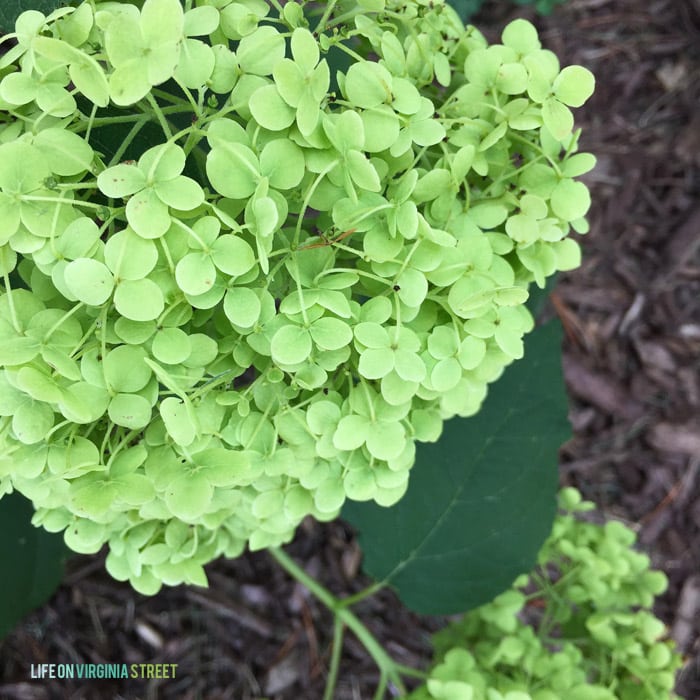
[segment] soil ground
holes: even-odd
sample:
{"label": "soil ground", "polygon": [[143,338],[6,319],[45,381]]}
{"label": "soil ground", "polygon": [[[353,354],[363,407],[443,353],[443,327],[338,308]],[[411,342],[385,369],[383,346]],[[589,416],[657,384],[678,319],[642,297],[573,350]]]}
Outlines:
{"label": "soil ground", "polygon": [[[561,452],[561,483],[575,485],[608,515],[624,519],[637,530],[641,544],[671,582],[657,609],[688,661],[679,676],[678,692],[689,700],[700,696],[700,299],[700,0],[569,0],[544,19],[502,0],[492,0],[473,22],[493,40],[511,17],[524,16],[538,24],[544,44],[559,55],[563,64],[582,63],[595,72],[598,91],[577,117],[584,149],[598,155],[598,167],[587,177],[593,196],[590,233],[582,239],[584,262],[580,269],[561,278],[551,303],[565,326],[564,362],[574,436]],[[321,700],[333,627],[330,615],[300,586],[291,581],[263,552],[209,566],[210,589],[167,589],[154,598],[142,598],[104,573],[102,555],[71,559],[65,582],[48,604],[31,615],[0,645],[0,698],[16,700],[132,698]],[[326,525],[305,522],[289,551],[336,594],[351,594],[367,585],[360,572],[360,551],[349,528],[339,522]],[[411,614],[387,590],[359,605],[357,611],[395,658],[420,668],[429,658],[429,636],[443,621]],[[178,663],[178,677],[175,681],[74,683],[28,680],[28,665],[48,662]],[[347,637],[336,699],[364,700],[372,696],[378,673],[359,643]]]}

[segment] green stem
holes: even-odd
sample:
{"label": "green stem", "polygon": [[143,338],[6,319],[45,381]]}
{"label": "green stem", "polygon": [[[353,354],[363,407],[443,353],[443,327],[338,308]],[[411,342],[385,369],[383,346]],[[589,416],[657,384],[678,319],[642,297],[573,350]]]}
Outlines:
{"label": "green stem", "polygon": [[84,306],[82,302],[75,305],[60,318],[47,332],[44,336],[43,341],[45,343],[47,342],[52,334],[72,315]]}
{"label": "green stem", "polygon": [[346,597],[339,601],[340,605],[343,607],[349,607],[369,597],[370,597],[384,588],[384,584],[380,582],[377,582],[350,596]]}
{"label": "green stem", "polygon": [[172,222],[192,237],[200,247],[204,253],[209,254],[209,248],[197,233],[189,226],[185,224],[176,218],[172,218]]}
{"label": "green stem", "polygon": [[519,135],[510,130],[507,136],[511,139],[519,142],[530,147],[537,152],[548,161],[557,174],[558,177],[562,177],[561,169],[559,167],[559,163],[547,154],[540,146],[526,138]]}
{"label": "green stem", "polygon": [[[97,117],[93,119],[88,116],[83,116],[80,123],[74,126],[75,133],[87,132],[88,136],[91,129],[106,126],[118,124],[125,124],[144,120],[151,121],[151,114],[128,114],[128,115],[105,117]],[[189,104],[187,109],[183,109],[180,105],[168,107],[161,107],[161,113],[166,114],[191,113]]]}
{"label": "green stem", "polygon": [[58,183],[57,188],[62,191],[76,191],[84,189],[95,189],[97,186],[97,180],[92,181],[73,183]]}
{"label": "green stem", "polygon": [[301,209],[299,213],[294,235],[293,248],[297,247],[299,243],[299,239],[304,218],[305,213],[309,206],[309,203],[313,194],[325,176],[329,173],[340,163],[339,159],[335,159],[322,170],[317,176],[305,194]]}
{"label": "green stem", "polygon": [[313,31],[317,34],[319,34],[326,29],[326,24],[329,18],[334,10],[338,0],[332,0],[329,2],[327,2],[325,10],[321,18]]}
{"label": "green stem", "polygon": [[326,685],[324,693],[323,700],[333,700],[334,693],[337,682],[345,627],[339,616],[334,619],[334,633],[332,645],[332,653]]}
{"label": "green stem", "polygon": [[89,143],[91,134],[94,124],[94,120],[95,120],[98,107],[97,105],[93,105],[88,120],[87,129],[84,137],[85,141]]}
{"label": "green stem", "polygon": [[29,201],[53,203],[66,204],[70,204],[81,207],[85,207],[96,210],[100,210],[104,209],[104,205],[76,199],[67,199],[59,197],[52,197],[40,196],[23,194],[18,197],[23,201]]}
{"label": "green stem", "polygon": [[[349,271],[360,276],[368,278],[385,285],[390,288],[393,287],[394,282],[393,281],[365,271],[358,268],[347,269],[349,268],[338,267],[340,268],[330,268],[322,271],[313,279],[316,284],[320,278],[328,274],[339,272],[347,272]],[[343,249],[349,250],[357,254],[356,250],[343,247]],[[395,262],[393,259],[389,262]]]}
{"label": "green stem", "polygon": [[269,0],[270,4],[276,9],[280,17],[283,17],[283,9],[281,5],[278,1],[279,0]]}
{"label": "green stem", "polygon": [[341,42],[337,42],[335,45],[336,47],[344,52],[356,61],[362,63],[367,60],[358,53]]}
{"label": "green stem", "polygon": [[201,112],[198,105],[191,92],[185,85],[176,80],[178,85],[185,95],[188,102],[194,112],[197,116],[197,118],[201,117]]}
{"label": "green stem", "polygon": [[[165,90],[153,88],[152,91],[153,95],[169,102],[173,105],[179,105],[183,111],[190,112],[190,106],[186,99],[177,96]],[[171,108],[160,108],[165,114],[167,109],[173,109]]]}
{"label": "green stem", "polygon": [[310,324],[304,300],[303,290],[301,282],[301,275],[297,257],[295,255],[292,260],[296,269],[295,281],[300,302],[300,306],[304,325],[308,330]]}
{"label": "green stem", "polygon": [[338,599],[317,581],[303,570],[295,561],[279,548],[269,548],[268,552],[286,572],[301,583],[329,609],[339,621],[354,633],[378,666],[381,674],[381,680],[375,696],[378,700],[383,697],[387,682],[391,681],[398,688],[401,693],[405,695],[405,689],[401,677],[398,664],[388,655],[379,642],[355,614],[343,605],[343,601]]}
{"label": "green stem", "polygon": [[388,676],[386,671],[382,670],[380,676],[380,680],[375,693],[373,700],[382,700],[385,696],[386,689],[388,685]]}
{"label": "green stem", "polygon": [[173,135],[169,125],[160,106],[150,92],[145,96],[148,102],[156,116],[166,138],[168,140],[172,139]]}
{"label": "green stem", "polygon": [[8,308],[12,324],[16,332],[20,334],[22,330],[18,320],[12,294],[12,288],[11,286],[8,272],[5,270],[3,274],[6,295],[8,302]]}
{"label": "green stem", "polygon": [[402,664],[395,664],[397,670],[403,675],[420,679],[425,680],[429,679],[430,674],[424,671]]}
{"label": "green stem", "polygon": [[365,12],[361,9],[354,9],[350,11],[340,15],[334,19],[331,23],[324,27],[325,30],[332,29],[333,27],[340,26],[344,24],[348,24],[352,22],[359,14],[363,14]]}
{"label": "green stem", "polygon": [[150,120],[150,115],[147,114],[142,116],[136,121],[108,164],[108,167],[113,165],[119,162],[129,146],[141,130]]}

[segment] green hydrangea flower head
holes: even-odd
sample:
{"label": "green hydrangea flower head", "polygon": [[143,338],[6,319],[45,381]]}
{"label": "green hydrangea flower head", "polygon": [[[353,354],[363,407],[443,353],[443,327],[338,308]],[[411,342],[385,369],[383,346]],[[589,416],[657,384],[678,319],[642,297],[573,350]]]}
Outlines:
{"label": "green hydrangea flower head", "polygon": [[406,490],[417,440],[437,440],[444,419],[477,413],[490,383],[523,354],[522,338],[534,325],[525,305],[530,285],[579,264],[579,247],[568,234],[585,231],[589,192],[576,178],[594,166],[595,158],[579,152],[572,113],[593,91],[593,76],[582,67],[564,67],[541,45],[533,25],[518,19],[505,28],[501,43],[492,46],[441,0],[340,1],[330,5],[288,2],[279,11],[259,0],[145,0],[141,8],[126,2],[86,2],[51,13],[24,12],[7,38],[17,42],[0,61],[0,493],[16,489],[35,503],[35,523],[62,532],[74,551],[93,552],[108,544],[108,571],[147,594],[164,584],[206,582],[202,566],[214,558],[285,543],[305,516],[333,519],[347,498],[392,505]]}

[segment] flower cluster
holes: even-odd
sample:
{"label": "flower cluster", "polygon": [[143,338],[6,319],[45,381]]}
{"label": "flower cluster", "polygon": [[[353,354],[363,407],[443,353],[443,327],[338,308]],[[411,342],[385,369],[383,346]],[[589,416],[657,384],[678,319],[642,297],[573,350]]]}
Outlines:
{"label": "flower cluster", "polygon": [[667,579],[662,572],[650,570],[649,556],[634,550],[635,533],[617,520],[601,525],[583,520],[577,513],[593,509],[593,503],[583,501],[576,489],[566,488],[560,494],[561,513],[555,520],[554,529],[540,553],[536,572],[519,578],[511,589],[434,636],[437,662],[426,684],[410,696],[412,700],[554,700],[564,697],[579,700],[653,700],[678,697],[672,692],[681,656],[666,638],[664,624],[650,611],[655,597],[666,589]]}
{"label": "flower cluster", "polygon": [[146,0],[141,10],[129,3],[87,2],[46,15],[32,10],[20,15],[0,69],[0,494],[14,488],[34,501],[37,524],[64,533],[70,548],[87,554],[109,543],[108,570],[148,594],[163,583],[206,582],[202,566],[214,557],[287,542],[304,516],[333,519],[347,498],[392,505],[405,492],[417,442],[438,439],[444,419],[476,413],[490,384],[523,352],[522,337],[534,324],[524,305],[530,284],[579,263],[579,247],[567,234],[586,231],[587,188],[574,179],[594,166],[593,156],[578,152],[571,111],[592,93],[593,77],[581,66],[562,68],[527,21],[511,22],[493,47],[440,0],[373,0],[283,4],[243,0]]}

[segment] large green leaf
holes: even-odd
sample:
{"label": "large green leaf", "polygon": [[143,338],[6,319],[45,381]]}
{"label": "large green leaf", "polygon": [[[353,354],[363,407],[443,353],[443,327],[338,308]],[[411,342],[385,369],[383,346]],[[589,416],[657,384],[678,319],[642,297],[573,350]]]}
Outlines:
{"label": "large green leaf", "polygon": [[14,30],[15,22],[18,16],[23,12],[27,10],[37,10],[47,15],[57,8],[64,6],[69,3],[58,0],[3,0],[0,3],[0,34]]}
{"label": "large green leaf", "polygon": [[445,424],[443,435],[437,443],[420,445],[407,493],[399,503],[387,509],[372,503],[347,503],[341,515],[359,530],[366,573],[394,588],[404,603],[417,612],[428,614],[452,614],[470,609],[487,602],[510,586],[518,575],[531,570],[540,547],[550,532],[555,512],[558,448],[570,433],[560,359],[561,328],[555,320],[528,335],[524,359],[513,364],[492,387],[480,413],[468,419],[455,418]]}
{"label": "large green leaf", "polygon": [[63,561],[68,551],[60,534],[53,534],[31,524],[33,509],[31,503],[17,492],[0,498],[0,565],[2,588],[0,599],[0,638],[7,634],[23,616],[46,601],[58,586],[63,574]]}
{"label": "large green leaf", "polygon": [[465,21],[472,17],[481,7],[484,4],[485,0],[448,0],[448,3],[454,7],[461,17]]}

